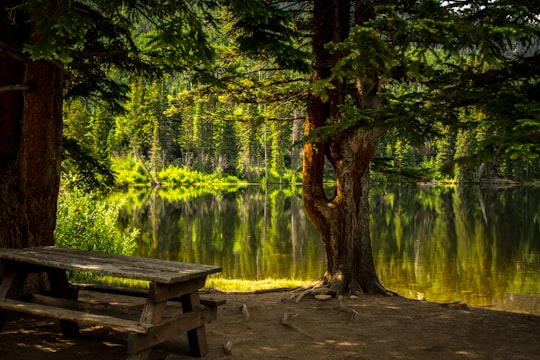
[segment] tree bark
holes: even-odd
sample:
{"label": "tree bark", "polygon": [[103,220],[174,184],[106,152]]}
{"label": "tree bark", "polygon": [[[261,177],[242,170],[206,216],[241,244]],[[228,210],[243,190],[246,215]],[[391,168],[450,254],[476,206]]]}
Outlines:
{"label": "tree bark", "polygon": [[[45,61],[31,61],[24,58],[22,54],[16,56],[8,52],[0,51],[0,80],[27,85],[32,89],[28,91],[4,92],[0,98],[0,121],[2,125],[2,134],[0,138],[0,214],[0,247],[24,247],[42,245],[52,245],[56,219],[57,198],[60,179],[60,154],[62,127],[62,76],[59,68]],[[3,8],[0,16],[0,45],[12,49],[21,49],[23,31],[12,26]]]}
{"label": "tree bark", "polygon": [[[315,227],[320,233],[325,246],[327,257],[327,271],[322,279],[338,292],[381,294],[386,293],[376,275],[371,248],[369,228],[369,164],[375,150],[379,136],[379,131],[357,127],[331,136],[328,140],[306,143],[304,147],[303,176],[303,200],[306,211]],[[312,81],[330,78],[332,66],[339,60],[339,53],[329,51],[325,45],[331,41],[340,42],[348,35],[351,18],[351,1],[332,1],[316,0],[314,4],[313,35],[314,72]],[[339,119],[340,115],[339,107],[344,103],[345,86],[340,79],[334,79],[326,102],[313,93],[309,99],[305,128],[306,135],[326,125],[328,119]],[[336,194],[330,198],[324,193],[323,182],[325,157],[336,171]],[[380,102],[375,95],[363,88],[361,82],[357,81],[357,102],[359,106],[376,107]]]}

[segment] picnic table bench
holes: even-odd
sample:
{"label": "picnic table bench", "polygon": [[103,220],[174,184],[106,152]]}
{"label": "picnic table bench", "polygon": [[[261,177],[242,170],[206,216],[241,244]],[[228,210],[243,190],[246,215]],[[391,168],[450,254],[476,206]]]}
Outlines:
{"label": "picnic table bench", "polygon": [[[129,360],[148,359],[151,350],[155,345],[171,339],[180,333],[187,333],[191,355],[199,357],[204,356],[208,351],[204,325],[216,319],[217,309],[224,301],[200,300],[199,291],[204,285],[207,275],[221,271],[221,267],[138,257],[115,255],[51,247],[34,247],[20,249],[4,248],[0,249],[0,331],[6,321],[9,311],[14,311],[59,319],[64,336],[74,337],[79,335],[79,323],[90,323],[129,333],[127,351]],[[103,291],[135,296],[144,296],[146,300],[138,320],[128,319],[117,315],[91,313],[91,307],[78,301],[78,288],[93,291]],[[67,279],[66,270],[131,279],[145,280],[149,282],[149,290],[141,290],[85,285],[72,286]],[[24,282],[29,273],[45,273],[48,277],[51,288],[47,294],[32,294],[31,296],[21,297]],[[181,303],[182,313],[169,318],[163,317],[167,302],[175,299]]]}

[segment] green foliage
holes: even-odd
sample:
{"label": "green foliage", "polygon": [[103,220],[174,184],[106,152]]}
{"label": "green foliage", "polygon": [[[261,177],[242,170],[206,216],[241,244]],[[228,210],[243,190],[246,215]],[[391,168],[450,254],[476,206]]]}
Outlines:
{"label": "green foliage", "polygon": [[310,53],[302,50],[296,42],[300,34],[291,12],[285,9],[286,5],[273,3],[261,0],[231,0],[230,7],[233,17],[232,21],[238,47],[240,51],[260,58],[264,61],[271,58],[282,68],[307,72],[311,68],[308,61],[311,57]]}
{"label": "green foliage", "polygon": [[180,71],[207,63],[213,57],[213,51],[208,39],[208,33],[214,24],[209,15],[215,8],[216,2],[203,0],[190,1],[178,0],[163,2],[137,0],[127,3],[123,0],[73,1],[54,2],[37,0],[28,0],[9,7],[10,17],[22,33],[34,34],[24,41],[23,50],[33,60],[55,61],[58,66],[63,66],[68,73],[67,96],[85,96],[94,95],[102,99],[107,99],[112,106],[121,98],[126,89],[124,76],[129,78],[133,75],[159,76],[169,72]]}
{"label": "green foliage", "polygon": [[84,43],[89,33],[95,30],[96,24],[79,12],[75,11],[67,5],[62,6],[54,5],[47,1],[23,1],[19,10],[23,12],[33,21],[34,31],[41,35],[38,39],[31,44],[29,43],[24,44],[24,51],[29,54],[33,60],[57,60],[66,64],[72,62],[73,60],[68,44]]}
{"label": "green foliage", "polygon": [[216,174],[204,174],[200,172],[186,168],[178,168],[170,166],[160,171],[160,177],[164,185],[176,186],[179,185],[194,185],[206,187],[210,187],[225,183],[238,183],[239,179],[233,176],[224,176],[220,177]]}
{"label": "green foliage", "polygon": [[[135,1],[126,6],[122,1],[66,2],[59,8],[48,1],[23,1],[9,15],[24,30],[23,17],[28,16],[41,36],[26,42],[24,51],[33,59],[53,59],[67,68],[67,96],[95,94],[104,102],[94,104],[81,97],[67,103],[65,111],[64,186],[108,187],[112,178],[109,162],[113,161],[120,185],[157,183],[177,184],[185,180],[166,167],[188,168],[205,173],[234,176],[250,181],[289,182],[298,180],[300,148],[291,146],[302,137],[301,123],[308,91],[326,100],[335,80],[345,81],[347,93],[338,119],[329,119],[327,126],[311,133],[304,141],[323,140],[360,126],[377,127],[392,134],[380,147],[372,168],[388,176],[386,181],[402,181],[402,174],[416,180],[479,181],[477,167],[489,166],[492,174],[519,180],[537,178],[540,131],[539,110],[538,8],[525,1],[470,2],[464,7],[461,2],[414,1],[410,2],[374,2],[374,17],[350,28],[343,41],[326,45],[338,57],[330,77],[309,85],[309,34],[307,30],[312,3],[306,2],[279,4],[268,1],[175,1],[162,3]],[[357,105],[355,80],[360,79],[366,88],[376,89],[384,104],[380,110]],[[173,74],[151,82],[144,76]],[[114,106],[124,111],[114,116],[108,111]],[[168,179],[160,179],[162,171]]]}
{"label": "green foliage", "polygon": [[135,186],[140,185],[147,185],[149,181],[148,177],[141,163],[132,157],[114,157],[110,160],[112,161],[111,167],[115,174],[116,180],[116,184],[121,187]]}
{"label": "green foliage", "polygon": [[139,234],[139,230],[127,228],[123,231],[118,230],[117,225],[118,216],[122,204],[108,203],[101,201],[93,195],[85,194],[78,190],[62,191],[58,201],[57,223],[55,233],[55,242],[56,246],[83,250],[126,255],[131,255],[136,247],[136,241]]}
{"label": "green foliage", "polygon": [[[185,167],[168,166],[159,172],[159,177],[163,186],[167,187],[169,186],[174,187],[182,185],[188,186],[192,185],[198,187],[217,187],[224,184],[240,183],[239,179],[233,176],[224,174],[207,174]],[[115,157],[112,161],[112,168],[116,175],[116,185],[125,188],[131,187],[144,186],[148,185],[149,180],[146,172],[140,161],[132,157]]]}
{"label": "green foliage", "polygon": [[63,159],[62,164],[62,183],[65,188],[79,188],[88,191],[108,190],[115,184],[115,178],[108,160],[103,160],[92,154],[92,150],[75,140],[77,139],[64,137],[63,139],[62,154]]}
{"label": "green foliage", "polygon": [[102,133],[107,133],[108,131],[101,122],[103,119],[98,116],[93,116],[89,108],[80,100],[74,100],[65,103],[63,114],[64,119],[62,153],[62,185],[67,188],[77,187],[89,191],[110,189],[114,184],[115,179],[110,167],[109,155],[106,140],[101,139]]}
{"label": "green foliage", "polygon": [[[460,2],[416,1],[389,5],[384,2],[374,2],[373,15],[365,8],[365,19],[350,29],[341,41],[327,44],[335,59],[330,77],[315,81],[312,91],[325,102],[338,80],[346,85],[347,93],[341,106],[340,118],[327,119],[327,125],[310,134],[308,141],[325,141],[333,135],[358,127],[377,127],[383,130],[393,129],[410,144],[422,147],[429,141],[441,142],[451,140],[445,133],[473,127],[487,128],[486,136],[469,151],[469,161],[474,158],[477,165],[500,156],[531,161],[539,158],[540,128],[538,118],[539,50],[539,8],[529,2],[471,1],[465,6]],[[375,91],[382,99],[382,106],[367,106],[359,100],[358,92]],[[446,150],[439,146],[439,154],[433,165],[438,167],[452,159],[448,142]],[[468,116],[470,112],[484,113],[480,121],[471,122]]]}

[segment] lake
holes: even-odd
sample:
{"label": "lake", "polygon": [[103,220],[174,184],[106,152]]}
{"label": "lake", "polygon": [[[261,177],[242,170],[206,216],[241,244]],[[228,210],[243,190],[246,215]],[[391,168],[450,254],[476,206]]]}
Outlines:
{"label": "lake", "polygon": [[[384,286],[407,297],[439,302],[461,301],[474,306],[540,315],[540,187],[481,188],[477,186],[409,186],[372,186],[370,193],[372,246],[377,273]],[[320,237],[304,214],[299,187],[266,188],[259,186],[248,186],[217,194],[201,194],[192,198],[193,189],[164,190],[128,196],[120,217],[120,227],[133,226],[142,230],[136,255],[148,257],[217,265],[223,268],[222,277],[237,279],[289,278],[310,281],[318,279],[325,271],[325,253]]]}

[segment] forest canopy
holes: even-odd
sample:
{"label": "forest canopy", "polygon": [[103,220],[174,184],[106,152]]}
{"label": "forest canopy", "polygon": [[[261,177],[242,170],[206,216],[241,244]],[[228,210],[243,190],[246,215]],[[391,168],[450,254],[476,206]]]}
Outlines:
{"label": "forest canopy", "polygon": [[[343,104],[343,121],[327,126],[310,136],[321,136],[362,124],[374,124],[385,129],[385,135],[379,142],[372,164],[374,181],[443,181],[447,182],[510,181],[533,181],[539,178],[538,62],[537,29],[534,8],[502,2],[484,8],[480,5],[463,6],[460,2],[447,2],[442,8],[429,0],[411,5],[378,5],[377,10],[384,15],[356,28],[346,41],[328,46],[343,55],[330,77],[313,84],[313,91],[324,97],[333,80],[341,77],[368,76],[370,71],[381,74],[381,93],[386,106],[381,110],[362,110]],[[193,63],[171,61],[157,39],[165,37],[165,30],[140,36],[153,50],[141,57],[141,62],[167,59],[168,66],[159,66],[164,71],[157,80],[145,80],[138,65],[130,78],[124,77],[108,86],[98,83],[99,97],[79,96],[89,89],[75,85],[65,108],[65,136],[77,139],[98,158],[113,163],[116,171],[122,172],[138,163],[143,176],[137,181],[159,183],[159,172],[170,166],[185,167],[202,172],[230,175],[247,181],[297,182],[301,175],[303,120],[309,86],[309,4],[283,5],[283,13],[271,5],[243,7],[232,1],[231,12],[215,6],[209,10],[209,23],[190,24],[178,41],[183,44],[195,34],[209,42],[190,42],[181,49]],[[116,90],[115,86],[126,87],[126,96],[118,101],[123,111],[115,112],[103,89]],[[369,57],[369,67],[359,67],[358,57]],[[509,56],[498,53],[503,46],[513,49]],[[327,177],[332,178],[332,170],[327,168]],[[193,44],[209,44],[201,49]],[[70,66],[77,68],[75,59]]]}

